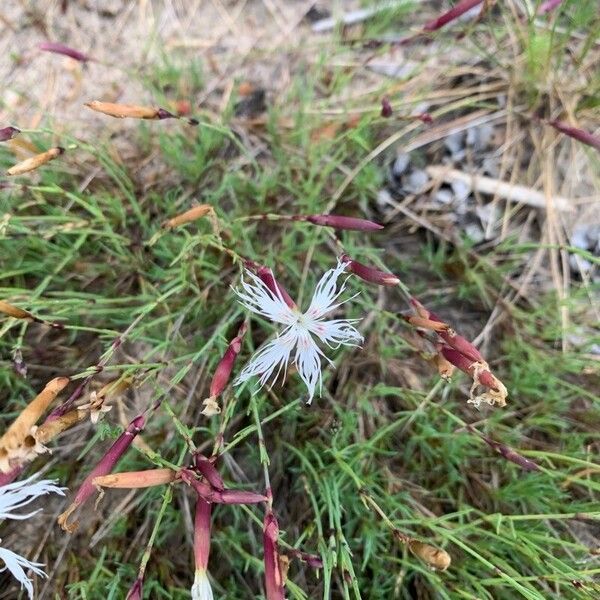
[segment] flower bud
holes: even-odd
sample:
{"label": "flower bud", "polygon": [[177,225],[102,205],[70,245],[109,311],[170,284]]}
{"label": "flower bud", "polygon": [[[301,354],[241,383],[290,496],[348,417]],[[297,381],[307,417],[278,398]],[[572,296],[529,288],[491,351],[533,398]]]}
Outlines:
{"label": "flower bud", "polygon": [[567,124],[557,120],[551,120],[547,123],[562,133],[585,144],[595,148],[595,149],[600,150],[600,137],[596,136],[593,134],[580,128],[568,126]]}
{"label": "flower bud", "polygon": [[20,130],[11,126],[0,129],[0,142],[2,142],[10,140],[17,136],[20,132]]}
{"label": "flower bud", "polygon": [[68,46],[64,45],[60,43],[50,42],[44,42],[39,44],[38,43],[38,48],[43,51],[60,54],[84,63],[92,59],[83,53]]}
{"label": "flower bud", "polygon": [[347,255],[343,254],[340,261],[347,263],[347,269],[354,274],[365,281],[379,285],[394,286],[400,283],[400,279],[391,273],[388,273],[365,265],[352,259]]}
{"label": "flower bud", "polygon": [[462,15],[482,2],[484,0],[461,0],[449,10],[438,17],[427,22],[423,27],[423,31],[427,32],[431,32],[439,29],[462,16]]}
{"label": "flower bud", "polygon": [[181,473],[181,477],[183,481],[194,488],[199,497],[209,503],[230,504],[255,504],[266,501],[266,496],[251,491],[227,489],[218,490],[209,485],[198,480],[195,476],[193,472],[187,469],[182,469]]}
{"label": "flower bud", "polygon": [[384,118],[388,118],[392,116],[393,112],[393,110],[390,102],[388,98],[387,97],[383,97],[381,101],[381,116]]}
{"label": "flower bud", "polygon": [[368,231],[374,231],[383,229],[383,225],[364,219],[337,215],[311,215],[301,218],[305,220],[319,226],[326,226],[343,230]]}
{"label": "flower bud", "polygon": [[143,578],[138,576],[134,583],[130,589],[126,597],[126,600],[143,600]]}
{"label": "flower bud", "polygon": [[210,387],[210,398],[215,398],[220,395],[227,385],[229,381],[237,356],[240,351],[243,338],[247,330],[247,325],[245,321],[239,329],[236,336],[230,342],[226,351],[218,365],[213,376]]}
{"label": "flower bud", "polygon": [[282,570],[278,548],[278,543],[279,529],[277,519],[271,511],[268,511],[265,516],[263,526],[264,565],[266,598],[268,600],[285,600],[284,584],[285,582]]}
{"label": "flower bud", "polygon": [[200,454],[195,455],[195,465],[199,472],[215,490],[223,491],[225,488],[223,480],[211,460]]}

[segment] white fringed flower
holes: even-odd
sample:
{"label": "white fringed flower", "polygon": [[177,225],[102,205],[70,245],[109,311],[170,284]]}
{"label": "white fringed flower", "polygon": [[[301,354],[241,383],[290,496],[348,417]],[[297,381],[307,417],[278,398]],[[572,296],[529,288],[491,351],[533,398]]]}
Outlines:
{"label": "white fringed flower", "polygon": [[256,375],[260,376],[260,387],[270,380],[275,381],[283,369],[283,378],[293,352],[293,362],[309,393],[308,404],[312,401],[317,384],[321,385],[321,357],[331,363],[316,343],[315,337],[330,348],[336,348],[342,345],[359,345],[364,339],[352,324],[358,321],[342,319],[324,320],[326,315],[348,300],[336,302],[345,289],[345,282],[338,287],[337,280],[347,267],[346,263],[338,261],[337,267],[327,271],[318,282],[309,307],[304,314],[298,308],[289,308],[279,291],[273,292],[253,272],[245,271],[253,283],[241,280],[242,290],[235,290],[241,303],[251,311],[285,326],[282,332],[274,339],[261,347],[242,371],[234,384],[239,385]]}
{"label": "white fringed flower", "polygon": [[192,600],[213,600],[213,592],[205,570],[199,569],[195,571],[195,577],[191,592]]}
{"label": "white fringed flower", "polygon": [[[16,482],[0,487],[0,519],[23,520],[35,515],[41,509],[24,514],[13,512],[26,506],[39,497],[51,493],[55,493],[64,496],[63,488],[57,487],[53,481],[46,480],[36,481],[35,475],[25,480]],[[5,563],[0,569],[0,573],[8,569],[26,591],[31,599],[33,598],[33,586],[32,581],[27,575],[26,571],[31,570],[33,574],[43,577],[47,576],[40,568],[42,564],[32,562],[8,549],[0,547],[0,562]]]}

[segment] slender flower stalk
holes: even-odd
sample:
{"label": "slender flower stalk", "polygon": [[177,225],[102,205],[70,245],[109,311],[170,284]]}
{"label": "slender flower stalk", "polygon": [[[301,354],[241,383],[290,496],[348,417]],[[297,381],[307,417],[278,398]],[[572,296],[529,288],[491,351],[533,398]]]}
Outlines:
{"label": "slender flower stalk", "polygon": [[20,129],[10,126],[0,129],[0,142],[2,142],[10,140],[17,136],[20,132]]}
{"label": "slender flower stalk", "polygon": [[213,600],[213,594],[207,574],[207,570],[210,551],[211,527],[211,517],[212,505],[208,502],[198,496],[195,509],[194,536],[194,547],[195,573],[194,582],[191,589],[192,600]]}
{"label": "slender flower stalk", "polygon": [[23,174],[35,170],[41,166],[63,154],[65,150],[61,147],[55,147],[36,155],[18,163],[7,170],[6,174],[9,176],[14,176]]}
{"label": "slender flower stalk", "polygon": [[63,44],[54,42],[44,42],[37,45],[40,50],[63,55],[83,63],[85,63],[93,59],[81,52]]}
{"label": "slender flower stalk", "polygon": [[265,515],[263,526],[264,565],[265,579],[266,600],[285,600],[285,578],[281,566],[281,562],[278,547],[279,528],[277,520],[273,512],[269,510]]}
{"label": "slender flower stalk", "polygon": [[59,525],[66,531],[71,533],[75,531],[78,525],[78,521],[71,523],[68,522],[69,517],[77,508],[83,504],[93,495],[97,488],[94,484],[94,480],[98,477],[109,474],[130,446],[135,438],[141,431],[144,427],[145,421],[144,417],[140,415],[133,419],[130,423],[127,428],[117,439],[86,478],[77,492],[72,503],[57,519]]}
{"label": "slender flower stalk", "polygon": [[241,304],[254,313],[285,326],[283,330],[277,337],[260,348],[241,372],[233,385],[239,385],[258,375],[261,387],[271,380],[276,381],[282,371],[284,379],[293,351],[294,355],[293,361],[300,377],[307,387],[309,393],[308,404],[312,401],[317,385],[321,386],[321,356],[331,363],[317,344],[315,338],[330,348],[337,348],[343,345],[358,345],[364,340],[353,324],[357,321],[344,319],[325,320],[325,316],[346,302],[347,300],[337,301],[345,289],[345,282],[338,287],[337,281],[347,267],[346,263],[339,260],[337,266],[325,273],[318,283],[307,311],[302,314],[298,308],[291,308],[278,291],[274,292],[258,277],[249,271],[245,272],[251,281],[241,280],[241,289],[235,290]]}
{"label": "slender flower stalk", "polygon": [[423,28],[423,31],[428,32],[436,31],[451,22],[462,16],[462,15],[476,6],[482,3],[483,0],[461,0],[449,10],[438,17],[426,23]]}
{"label": "slender flower stalk", "polygon": [[[40,509],[25,514],[13,512],[26,506],[40,497],[49,494],[65,495],[63,488],[57,487],[54,481],[44,480],[36,481],[37,476],[35,475],[27,479],[0,487],[0,519],[19,520],[29,519],[37,513]],[[29,599],[33,600],[33,582],[27,575],[27,570],[38,576],[46,577],[41,563],[35,563],[6,548],[0,547],[0,560],[4,566],[0,569],[0,573],[8,570],[11,574],[27,592]]]}
{"label": "slender flower stalk", "polygon": [[394,275],[363,264],[350,258],[349,256],[344,254],[340,260],[346,263],[349,271],[365,281],[379,285],[392,286],[398,285],[400,283],[400,279]]}

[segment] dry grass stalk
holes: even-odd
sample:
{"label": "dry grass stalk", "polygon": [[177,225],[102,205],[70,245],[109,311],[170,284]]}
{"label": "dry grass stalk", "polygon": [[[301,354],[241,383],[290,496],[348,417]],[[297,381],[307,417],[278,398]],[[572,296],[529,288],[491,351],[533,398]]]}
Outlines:
{"label": "dry grass stalk", "polygon": [[[537,208],[547,208],[548,199],[544,193],[528,187],[509,183],[488,177],[471,174],[454,169],[449,169],[443,166],[433,165],[425,169],[433,179],[441,180],[448,183],[459,182],[465,183],[482,193],[499,197],[503,199],[528,205]],[[558,196],[553,196],[552,201],[557,210],[568,212],[573,211],[575,207],[573,200]]]}

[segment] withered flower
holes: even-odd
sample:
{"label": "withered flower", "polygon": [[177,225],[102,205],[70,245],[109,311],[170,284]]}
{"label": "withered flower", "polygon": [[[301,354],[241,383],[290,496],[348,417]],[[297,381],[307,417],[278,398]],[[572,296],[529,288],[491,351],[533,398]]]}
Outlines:
{"label": "withered flower", "polygon": [[428,544],[413,539],[408,542],[408,546],[412,553],[430,566],[434,570],[444,571],[451,565],[451,556],[445,551]]}
{"label": "withered flower", "polygon": [[77,508],[83,504],[97,491],[93,481],[98,477],[109,474],[143,428],[145,423],[145,418],[141,415],[132,420],[125,431],[116,440],[88,475],[77,492],[73,501],[67,509],[57,519],[59,526],[70,533],[74,532],[78,525],[78,520],[72,523],[68,523],[69,517]]}
{"label": "withered flower", "polygon": [[19,464],[31,456],[31,452],[41,448],[37,443],[31,443],[30,435],[34,426],[56,397],[69,382],[69,377],[59,377],[50,381],[44,388],[23,410],[0,439],[0,472],[7,473],[15,466]]}

